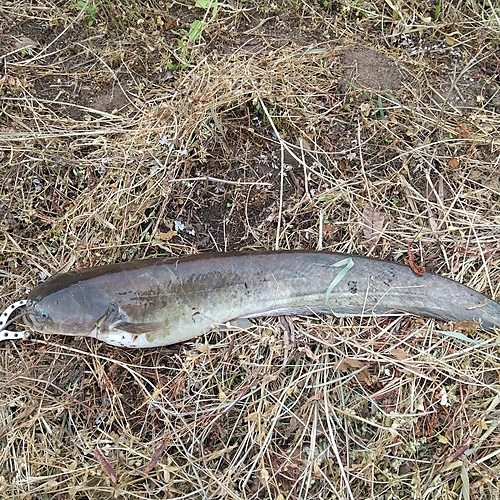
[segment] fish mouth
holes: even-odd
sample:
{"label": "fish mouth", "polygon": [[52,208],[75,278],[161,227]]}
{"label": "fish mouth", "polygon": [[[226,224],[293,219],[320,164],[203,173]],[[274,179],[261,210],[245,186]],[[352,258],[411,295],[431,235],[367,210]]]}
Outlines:
{"label": "fish mouth", "polygon": [[39,315],[34,312],[28,312],[23,315],[23,320],[26,325],[27,326],[32,329],[43,333],[45,330],[45,322],[43,318]]}
{"label": "fish mouth", "polygon": [[47,332],[47,318],[43,318],[39,312],[34,309],[36,302],[32,301],[26,305],[26,309],[22,315],[23,321],[30,329],[43,333]]}

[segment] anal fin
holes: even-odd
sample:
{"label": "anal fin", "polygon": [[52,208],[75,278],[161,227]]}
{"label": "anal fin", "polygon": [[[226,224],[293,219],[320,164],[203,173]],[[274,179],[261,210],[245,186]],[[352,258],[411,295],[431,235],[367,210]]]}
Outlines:
{"label": "anal fin", "polygon": [[218,324],[217,326],[219,330],[243,330],[251,327],[254,325],[246,318],[236,318],[226,322],[228,323]]}

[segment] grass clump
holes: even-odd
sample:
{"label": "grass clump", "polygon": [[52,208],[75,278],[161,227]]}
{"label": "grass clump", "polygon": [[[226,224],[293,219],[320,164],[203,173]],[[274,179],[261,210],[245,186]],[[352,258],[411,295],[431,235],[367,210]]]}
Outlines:
{"label": "grass clump", "polygon": [[[43,278],[60,270],[152,256],[255,249],[324,249],[405,261],[409,242],[427,269],[466,284],[498,300],[500,296],[499,63],[499,15],[489,2],[288,2],[135,2],[23,3],[7,1],[0,6],[0,176],[1,281],[3,306],[22,298]],[[196,341],[161,349],[129,351],[78,338],[43,338],[37,334],[22,342],[0,345],[0,496],[7,498],[246,498],[497,498],[500,473],[498,454],[499,349],[496,336],[415,317],[364,319],[302,317],[258,320],[250,330],[236,333],[216,332]],[[366,238],[363,222],[367,207],[382,221],[377,239]]]}

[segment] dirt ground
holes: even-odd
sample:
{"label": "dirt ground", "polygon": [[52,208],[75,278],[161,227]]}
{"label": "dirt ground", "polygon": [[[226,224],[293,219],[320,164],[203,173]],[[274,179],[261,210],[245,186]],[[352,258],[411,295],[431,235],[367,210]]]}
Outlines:
{"label": "dirt ground", "polygon": [[[195,0],[183,2],[108,0],[38,2],[4,0],[0,5],[0,281],[2,310],[55,272],[138,258],[230,251],[307,249],[346,252],[406,263],[410,244],[418,264],[500,300],[500,10],[492,0],[422,1]],[[230,499],[499,499],[500,495],[500,351],[498,337],[470,325],[451,325],[415,317],[368,319],[313,317],[263,318],[245,332],[216,332],[184,344],[148,350],[119,349],[85,338],[29,336],[24,341],[0,343],[0,497],[12,499],[205,498]]]}

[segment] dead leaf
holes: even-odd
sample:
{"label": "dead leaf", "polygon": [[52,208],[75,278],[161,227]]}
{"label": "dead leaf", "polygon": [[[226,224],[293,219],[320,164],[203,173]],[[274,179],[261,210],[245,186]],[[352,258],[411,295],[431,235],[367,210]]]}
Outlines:
{"label": "dead leaf", "polygon": [[459,160],[456,158],[451,158],[448,163],[448,166],[451,168],[456,169],[459,165]]}
{"label": "dead leaf", "polygon": [[453,46],[455,43],[455,39],[450,35],[446,34],[445,36],[446,44],[449,46]]}
{"label": "dead leaf", "polygon": [[413,252],[411,248],[411,243],[408,243],[407,252],[408,250],[408,260],[409,266],[412,270],[413,272],[419,276],[423,276],[424,275],[426,271],[425,267],[417,265],[414,261],[414,256]]}
{"label": "dead leaf", "polygon": [[373,379],[371,375],[368,370],[367,371],[366,369],[359,372],[355,375],[357,380],[361,383],[367,384],[368,385],[372,385],[373,381]]}
{"label": "dead leaf", "polygon": [[398,121],[395,114],[390,112],[388,112],[387,115],[388,120],[390,123],[397,124],[398,122]]}
{"label": "dead leaf", "polygon": [[398,360],[402,361],[403,360],[407,359],[406,353],[405,353],[403,349],[399,348],[395,348],[390,351],[390,353],[391,355]]}
{"label": "dead leaf", "polygon": [[461,34],[459,31],[455,31],[450,33],[445,33],[445,39],[448,46],[452,46],[456,44],[457,42],[457,35],[459,38]]}
{"label": "dead leaf", "polygon": [[467,335],[471,335],[475,334],[478,330],[479,324],[473,321],[463,320],[464,321],[455,322],[451,324],[450,330],[459,332]]}
{"label": "dead leaf", "polygon": [[384,222],[384,217],[381,213],[370,206],[366,205],[363,211],[363,233],[366,240],[368,244],[372,246],[376,245],[382,233]]}
{"label": "dead leaf", "polygon": [[147,466],[144,469],[144,473],[147,474],[154,468],[161,457],[165,450],[168,446],[170,442],[169,440],[165,439],[161,445],[154,454]]}
{"label": "dead leaf", "polygon": [[22,36],[17,38],[17,40],[14,44],[14,49],[17,50],[27,50],[38,46],[38,43],[34,40],[26,36]]}
{"label": "dead leaf", "polygon": [[481,419],[476,422],[477,427],[484,431],[488,430],[488,425],[485,421]]}
{"label": "dead leaf", "polygon": [[168,232],[163,232],[159,231],[156,235],[157,239],[161,241],[166,242],[170,241],[173,237],[177,236],[177,231],[171,230],[166,231]]}
{"label": "dead leaf", "polygon": [[337,227],[329,223],[327,223],[323,225],[323,238],[326,240],[331,239],[337,229]]}
{"label": "dead leaf", "polygon": [[460,138],[470,138],[472,135],[472,129],[465,124],[463,123],[461,123],[459,127],[458,136]]}
{"label": "dead leaf", "polygon": [[438,433],[437,438],[439,442],[439,443],[449,445],[450,443],[449,439],[445,436],[441,434],[439,434]]}
{"label": "dead leaf", "polygon": [[97,459],[112,481],[114,486],[116,486],[118,482],[117,475],[115,471],[111,465],[103,454],[97,446],[94,449],[94,454],[96,458]]}
{"label": "dead leaf", "polygon": [[367,369],[367,365],[359,360],[351,358],[344,358],[336,364],[335,369],[336,369],[344,373],[349,371],[362,369],[355,374],[357,380],[361,383],[365,383],[369,385],[373,384],[373,380],[371,375]]}
{"label": "dead leaf", "polygon": [[349,358],[345,358],[340,361],[339,361],[335,367],[335,369],[340,370],[338,371],[346,372],[353,369],[357,369],[361,368],[365,366],[361,361],[355,359]]}

